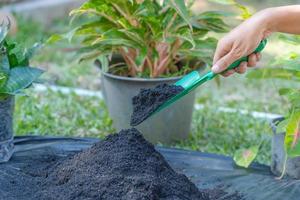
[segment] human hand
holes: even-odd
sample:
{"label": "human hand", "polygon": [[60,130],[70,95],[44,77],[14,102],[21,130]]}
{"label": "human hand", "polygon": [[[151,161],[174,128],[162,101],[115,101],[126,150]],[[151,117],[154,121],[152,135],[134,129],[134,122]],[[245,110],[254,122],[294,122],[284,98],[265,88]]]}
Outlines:
{"label": "human hand", "polygon": [[[226,77],[231,75],[236,72],[241,74],[245,73],[248,67],[254,67],[261,58],[261,53],[252,54],[262,40],[271,34],[272,32],[268,27],[268,21],[269,11],[261,11],[234,29],[219,41],[215,54],[213,64],[212,71],[215,73],[220,73]],[[248,62],[242,62],[236,69],[226,71],[227,67],[235,61],[242,57],[250,55],[249,56]]]}

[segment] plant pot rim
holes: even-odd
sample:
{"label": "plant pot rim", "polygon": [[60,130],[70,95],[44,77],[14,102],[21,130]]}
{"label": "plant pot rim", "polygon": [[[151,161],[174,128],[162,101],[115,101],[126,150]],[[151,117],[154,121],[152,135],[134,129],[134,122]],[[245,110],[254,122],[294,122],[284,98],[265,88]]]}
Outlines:
{"label": "plant pot rim", "polygon": [[176,81],[182,78],[183,76],[168,77],[164,78],[144,78],[132,77],[128,77],[116,75],[110,73],[104,72],[102,70],[101,74],[105,76],[110,78],[120,80],[127,81],[144,82],[154,82],[171,81]]}

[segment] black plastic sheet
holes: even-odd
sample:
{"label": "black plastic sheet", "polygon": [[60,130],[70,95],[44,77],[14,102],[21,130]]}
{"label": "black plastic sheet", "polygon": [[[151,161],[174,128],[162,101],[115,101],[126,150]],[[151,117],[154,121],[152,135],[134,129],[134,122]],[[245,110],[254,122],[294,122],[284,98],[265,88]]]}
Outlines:
{"label": "black plastic sheet", "polygon": [[[273,176],[268,166],[254,164],[248,169],[236,167],[232,159],[228,157],[205,153],[158,147],[158,149],[168,161],[173,168],[180,172],[185,174],[201,189],[209,189],[218,188],[222,189],[228,193],[219,199],[225,199],[231,194],[238,192],[247,200],[300,200],[300,180],[288,179],[284,179],[280,180]],[[30,199],[26,192],[39,185],[39,181],[33,181],[30,173],[25,168],[31,167],[34,169],[35,163],[40,162],[44,159],[46,160],[52,157],[61,158],[77,152],[89,147],[98,140],[96,139],[60,138],[46,137],[15,137],[15,153],[10,162],[2,164],[0,164],[0,200],[24,200]]]}

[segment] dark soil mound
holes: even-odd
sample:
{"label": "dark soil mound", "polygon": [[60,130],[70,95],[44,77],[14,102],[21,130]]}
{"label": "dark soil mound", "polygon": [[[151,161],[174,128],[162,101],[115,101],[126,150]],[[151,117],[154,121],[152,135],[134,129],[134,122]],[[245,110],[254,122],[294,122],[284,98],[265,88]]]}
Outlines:
{"label": "dark soil mound", "polygon": [[94,145],[89,149],[77,154],[62,162],[57,164],[48,170],[46,179],[42,182],[40,191],[36,194],[36,198],[41,199],[62,199],[67,200],[71,199],[90,200],[94,199],[109,200],[209,200],[208,196],[198,190],[196,186],[188,180],[186,176],[176,173],[165,160],[161,154],[156,151],[153,145],[146,141],[140,133],[135,129],[124,130],[117,134],[111,135],[104,140]]}
{"label": "dark soil mound", "polygon": [[151,89],[141,89],[140,93],[132,99],[133,109],[133,113],[131,117],[131,126],[135,126],[139,124],[149,117],[157,108],[168,100],[184,90],[184,88],[180,86],[171,85],[165,84],[161,84]]}

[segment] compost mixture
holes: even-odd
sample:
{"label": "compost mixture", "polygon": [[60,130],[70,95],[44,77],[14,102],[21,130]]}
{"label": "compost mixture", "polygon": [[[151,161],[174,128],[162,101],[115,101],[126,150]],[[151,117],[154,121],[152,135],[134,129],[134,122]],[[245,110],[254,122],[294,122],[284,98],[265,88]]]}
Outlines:
{"label": "compost mixture", "polygon": [[106,139],[95,144],[90,148],[80,153],[76,154],[68,159],[60,162],[48,169],[45,180],[42,182],[40,191],[36,193],[36,199],[82,199],[87,200],[91,199],[114,200],[161,200],[206,200],[210,199],[208,193],[200,192],[194,184],[184,175],[176,173],[169,165],[161,154],[155,150],[154,146],[145,140],[138,130],[134,129],[124,130],[117,134],[110,135]]}
{"label": "compost mixture", "polygon": [[154,88],[148,89],[141,89],[139,94],[132,99],[133,109],[133,113],[131,117],[131,123],[130,121],[131,126],[135,126],[139,124],[149,117],[156,109],[168,100],[184,90],[184,88],[180,86],[164,84],[160,84]]}

